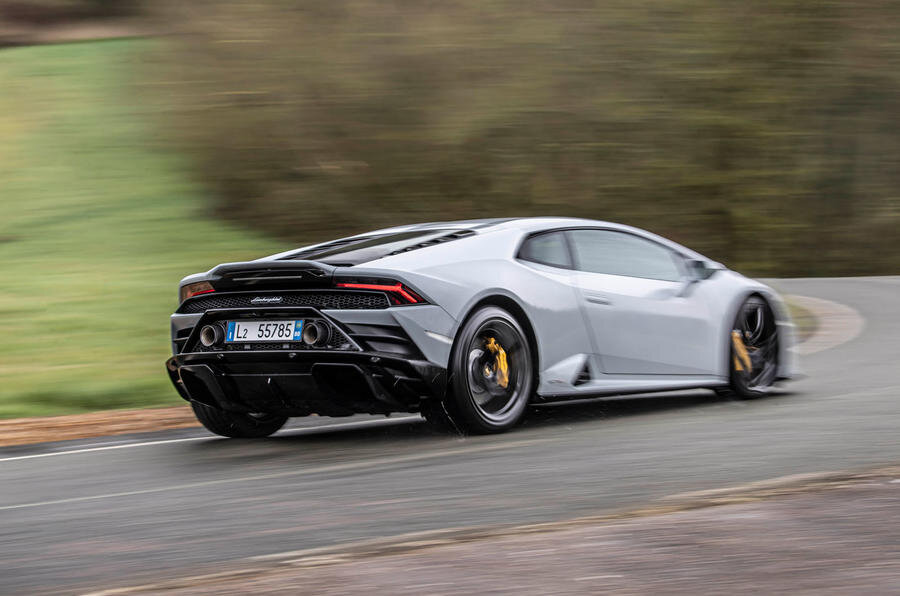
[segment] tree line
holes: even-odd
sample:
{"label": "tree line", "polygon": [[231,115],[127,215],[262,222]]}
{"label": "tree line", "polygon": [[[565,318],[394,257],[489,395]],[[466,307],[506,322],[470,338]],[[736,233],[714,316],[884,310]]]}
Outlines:
{"label": "tree line", "polygon": [[157,70],[170,135],[190,157],[197,176],[212,190],[212,210],[299,244],[405,222],[500,216],[557,214],[612,220],[645,227],[756,275],[838,275],[900,272],[900,28],[896,27],[900,6],[889,0],[770,0],[758,3],[711,0],[423,0],[302,2],[274,0],[195,0],[191,3],[162,1],[154,10],[179,33],[166,41]]}

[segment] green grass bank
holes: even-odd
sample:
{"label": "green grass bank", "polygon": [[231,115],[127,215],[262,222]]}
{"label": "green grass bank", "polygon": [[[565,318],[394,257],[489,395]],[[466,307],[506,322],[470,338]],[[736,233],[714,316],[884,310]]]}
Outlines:
{"label": "green grass bank", "polygon": [[176,303],[176,282],[186,273],[203,270],[219,262],[254,258],[283,247],[270,240],[211,217],[203,190],[188,179],[181,156],[165,149],[155,128],[156,111],[139,79],[143,64],[157,40],[117,40],[0,50],[0,338],[0,417],[47,415],[102,409],[171,404],[180,401],[167,381],[162,364],[169,353],[167,318]]}

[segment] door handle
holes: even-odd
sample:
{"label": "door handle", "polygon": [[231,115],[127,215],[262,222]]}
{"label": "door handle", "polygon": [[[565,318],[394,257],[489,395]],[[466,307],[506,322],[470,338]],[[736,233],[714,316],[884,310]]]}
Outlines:
{"label": "door handle", "polygon": [[601,305],[612,305],[611,301],[606,297],[601,295],[593,294],[587,294],[586,298],[588,302]]}

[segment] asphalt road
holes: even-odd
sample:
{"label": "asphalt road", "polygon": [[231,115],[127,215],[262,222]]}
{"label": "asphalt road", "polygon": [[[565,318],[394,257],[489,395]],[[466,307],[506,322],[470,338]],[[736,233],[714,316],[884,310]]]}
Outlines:
{"label": "asphalt road", "polygon": [[[847,343],[804,357],[802,365],[809,378],[789,385],[784,392],[751,403],[718,398],[706,390],[541,409],[518,431],[500,436],[463,439],[434,434],[413,419],[365,422],[308,419],[266,441],[234,441],[214,438],[192,431],[0,449],[0,593],[73,592],[128,585],[215,570],[222,563],[253,556],[437,528],[556,520],[638,506],[675,493],[717,488],[786,475],[882,465],[900,462],[900,278],[778,280],[779,290],[844,303],[867,319],[862,334]],[[322,429],[309,428],[314,423],[340,425]]]}

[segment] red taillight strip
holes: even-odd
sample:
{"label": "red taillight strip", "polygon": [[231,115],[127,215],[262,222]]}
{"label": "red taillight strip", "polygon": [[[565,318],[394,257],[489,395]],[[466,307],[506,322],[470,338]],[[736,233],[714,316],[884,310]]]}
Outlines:
{"label": "red taillight strip", "polygon": [[404,288],[402,284],[398,283],[394,285],[356,283],[342,283],[336,283],[337,287],[374,290],[393,292],[398,294],[410,303],[416,303],[420,302],[420,298],[412,294]]}
{"label": "red taillight strip", "polygon": [[188,298],[194,297],[199,295],[211,293],[215,292],[215,289],[208,289],[190,293],[187,297]]}

